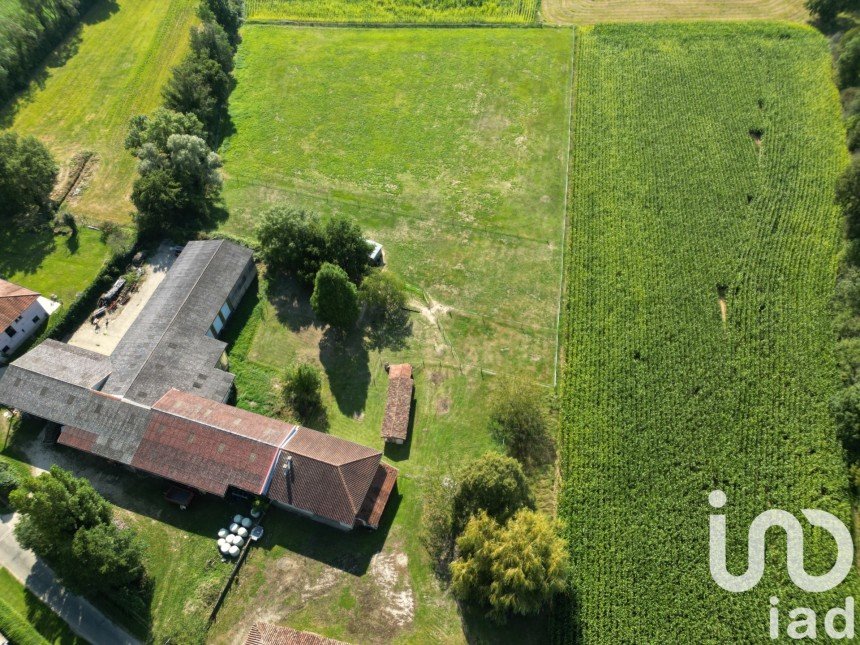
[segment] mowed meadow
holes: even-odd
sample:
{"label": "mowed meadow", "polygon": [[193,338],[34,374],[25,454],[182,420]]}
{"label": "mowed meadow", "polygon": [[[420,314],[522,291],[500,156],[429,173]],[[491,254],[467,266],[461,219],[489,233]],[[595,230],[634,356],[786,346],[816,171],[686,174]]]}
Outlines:
{"label": "mowed meadow", "polygon": [[166,2],[151,0],[101,0],[83,18],[82,23],[36,73],[30,87],[14,101],[0,110],[0,129],[11,129],[25,135],[34,135],[47,144],[61,166],[67,165],[78,152],[91,151],[98,155],[85,172],[84,191],[68,202],[74,213],[91,219],[130,223],[133,208],[129,198],[135,174],[135,160],[123,146],[129,120],[133,115],[150,112],[161,103],[161,89],[169,77],[172,66],[178,63],[188,47],[188,31],[196,20],[196,0],[173,0]]}
{"label": "mowed meadow", "polygon": [[571,30],[475,29],[326,29],[252,25],[244,28],[236,69],[237,85],[230,100],[230,116],[235,133],[222,144],[225,177],[224,196],[230,215],[223,228],[233,233],[252,235],[261,209],[275,202],[307,208],[327,216],[338,211],[352,216],[385,247],[387,265],[422,293],[449,336],[455,363],[494,370],[519,365],[545,382],[552,382],[559,308],[573,37]]}
{"label": "mowed meadow", "polygon": [[435,0],[431,2],[424,0],[246,0],[247,14],[250,21],[268,21],[366,24],[370,23],[385,24],[397,23],[412,24],[477,24],[488,23],[521,24],[534,23],[538,18],[540,0]]}
{"label": "mowed meadow", "polygon": [[[747,566],[747,529],[754,516],[774,506],[796,514],[806,507],[829,511],[852,525],[847,479],[827,402],[837,386],[829,308],[840,249],[841,217],[833,202],[833,186],[847,159],[827,41],[812,29],[781,24],[606,26],[579,30],[565,362],[563,384],[563,491],[559,502],[573,554],[571,606],[554,627],[560,642],[747,642],[768,640],[769,596],[779,597],[784,636],[788,610],[801,605],[819,610],[819,635],[825,610],[859,591],[855,574],[829,594],[801,593],[786,576],[784,539],[771,532],[766,574],[756,589],[739,595],[721,590],[709,577],[708,492],[721,488],[727,495],[729,571],[740,574]],[[836,551],[828,533],[806,529],[805,567],[811,573],[822,574],[834,564]]]}

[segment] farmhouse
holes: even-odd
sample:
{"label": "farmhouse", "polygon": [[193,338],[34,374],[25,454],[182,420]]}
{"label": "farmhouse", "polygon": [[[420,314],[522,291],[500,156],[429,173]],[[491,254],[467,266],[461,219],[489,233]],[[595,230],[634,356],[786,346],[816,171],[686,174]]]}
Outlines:
{"label": "farmhouse", "polygon": [[402,445],[406,441],[407,437],[412,405],[413,388],[412,367],[408,364],[398,364],[389,366],[389,381],[386,405],[381,434],[384,441]]}
{"label": "farmhouse", "polygon": [[56,308],[55,303],[43,297],[38,293],[4,280],[0,280],[0,363],[4,356],[10,356],[19,348],[48,317],[51,311]]}
{"label": "farmhouse", "polygon": [[226,344],[216,339],[257,273],[250,250],[225,241],[190,242],[110,357],[49,339],[11,364],[0,381],[0,402],[61,425],[58,442],[223,498],[231,489],[268,497],[277,505],[347,531],[357,525],[376,527],[396,481],[397,471],[382,463],[379,451],[292,424],[247,412],[226,404],[235,378],[227,371]]}

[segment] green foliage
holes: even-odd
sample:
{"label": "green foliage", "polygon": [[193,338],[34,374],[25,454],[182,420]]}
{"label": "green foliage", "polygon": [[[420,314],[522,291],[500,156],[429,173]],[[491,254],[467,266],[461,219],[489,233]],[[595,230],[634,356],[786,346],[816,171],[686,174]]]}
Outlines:
{"label": "green foliage", "polygon": [[48,642],[29,624],[25,618],[11,608],[3,598],[0,598],[0,632],[5,636],[15,645],[48,645]]}
{"label": "green foliage", "polygon": [[250,20],[281,20],[363,24],[361,23],[475,24],[496,23],[525,24],[537,21],[539,0],[248,0],[248,12]]}
{"label": "green foliage", "polygon": [[322,265],[315,278],[314,289],[311,298],[311,305],[316,315],[320,321],[340,330],[345,331],[355,327],[359,314],[359,305],[357,289],[343,269],[337,266],[327,262]]}
{"label": "green foliage", "polygon": [[199,26],[192,28],[190,38],[191,49],[201,58],[207,58],[216,62],[225,74],[230,74],[233,69],[233,60],[234,50],[229,38],[223,27],[216,22],[206,21]]}
{"label": "green foliage", "polygon": [[857,455],[860,444],[860,383],[856,383],[839,391],[833,398],[831,402],[831,408],[836,424],[839,437],[850,454]]}
{"label": "green foliage", "polygon": [[[758,24],[601,25],[578,33],[577,82],[570,219],[560,453],[562,482],[558,508],[571,549],[571,584],[577,593],[566,613],[572,624],[557,636],[560,642],[753,642],[766,638],[768,598],[778,595],[781,607],[810,606],[820,615],[859,589],[855,572],[830,593],[805,594],[784,575],[785,552],[775,553],[759,586],[743,594],[725,593],[708,575],[708,492],[721,488],[728,496],[730,569],[743,570],[748,522],[766,509],[779,508],[801,517],[801,508],[823,509],[851,525],[852,510],[841,449],[828,405],[838,386],[830,303],[840,248],[841,215],[833,205],[833,185],[847,161],[839,106],[830,75],[831,57],[827,40],[808,27]],[[806,571],[827,571],[833,564],[833,544],[807,540],[804,553]],[[764,130],[760,146],[748,134],[753,127]],[[720,295],[727,309],[723,323]]]}
{"label": "green foliage", "polygon": [[11,492],[20,486],[21,480],[18,474],[8,462],[4,461],[0,461],[0,501],[7,500]]}
{"label": "green foliage", "polygon": [[854,157],[839,179],[836,188],[836,201],[843,210],[847,225],[847,233],[849,237],[854,238],[860,236],[860,157]]}
{"label": "green foliage", "polygon": [[837,71],[839,86],[845,88],[860,84],[860,29],[855,28],[845,33],[840,41],[838,50]]}
{"label": "green foliage", "polygon": [[239,41],[239,29],[243,21],[243,4],[242,0],[203,0],[201,3],[201,15],[206,21],[210,15],[225,31],[231,43],[235,47]]}
{"label": "green foliage", "polygon": [[325,256],[326,242],[322,226],[317,215],[307,211],[288,208],[284,206],[274,206],[262,213],[257,229],[257,236],[260,242],[261,256],[270,271],[292,274],[305,284],[312,284]]}
{"label": "green foliage", "polygon": [[342,268],[353,282],[358,283],[368,270],[369,264],[369,247],[363,232],[355,220],[343,215],[336,214],[327,221],[324,228],[325,244],[325,260]]}
{"label": "green foliage", "polygon": [[567,586],[568,562],[567,544],[558,534],[559,527],[545,515],[532,510],[523,509],[517,512],[502,526],[484,512],[472,518],[457,541],[458,558],[451,564],[451,588],[454,595],[462,601],[488,607],[491,619],[503,623],[511,614],[536,615],[549,606],[555,596],[563,592]]}
{"label": "green foliage", "polygon": [[454,533],[458,534],[472,517],[483,511],[496,521],[504,523],[517,511],[522,508],[535,508],[535,500],[521,465],[513,458],[490,452],[464,466],[459,476],[457,488],[452,505]]}
{"label": "green foliage", "polygon": [[372,270],[363,280],[359,290],[362,303],[367,307],[369,316],[387,322],[397,323],[402,321],[407,315],[405,311],[408,301],[405,287],[402,281],[397,275],[390,271]]}
{"label": "green foliage", "polygon": [[288,368],[284,376],[283,391],[284,402],[298,417],[299,421],[306,424],[320,412],[323,406],[321,395],[322,380],[319,369],[309,363],[299,362]]}
{"label": "green foliage", "polygon": [[449,565],[454,556],[454,549],[455,543],[453,506],[455,494],[457,489],[456,484],[450,476],[431,479],[425,482],[423,492],[421,524],[421,539],[430,557],[437,574],[443,577],[447,576]]}
{"label": "green foliage", "polygon": [[197,117],[192,114],[185,114],[160,107],[148,115],[137,115],[131,119],[128,133],[125,142],[125,147],[138,156],[142,147],[147,144],[151,144],[159,151],[165,151],[167,147],[167,142],[170,136],[176,134],[192,135],[201,138],[205,136],[203,125]]}
{"label": "green foliage", "polygon": [[10,502],[22,516],[15,528],[15,535],[22,546],[30,549],[51,562],[58,574],[75,587],[99,590],[121,589],[141,580],[144,575],[143,560],[143,545],[131,531],[117,528],[112,522],[112,508],[92,487],[86,479],[74,477],[71,473],[53,465],[50,471],[24,481],[10,496]]}
{"label": "green foliage", "polygon": [[516,458],[526,467],[546,463],[554,458],[554,444],[550,427],[550,420],[545,403],[546,393],[532,380],[510,376],[503,376],[497,384],[490,398],[490,431],[493,437],[503,445],[510,456]]}
{"label": "green foliage", "polygon": [[169,110],[194,114],[210,133],[216,128],[220,118],[221,108],[229,93],[231,83],[229,77],[217,62],[202,55],[196,53],[188,56],[173,70],[173,74],[163,90],[165,105]]}
{"label": "green foliage", "polygon": [[841,11],[855,10],[857,5],[855,0],[805,0],[805,6],[810,13],[815,18],[824,26],[831,26]]}
{"label": "green foliage", "polygon": [[37,139],[31,136],[20,137],[14,132],[0,133],[0,216],[18,223],[24,218],[30,217],[47,209],[49,205],[49,198],[58,174],[58,168],[48,149]]}
{"label": "green foliage", "polygon": [[138,211],[134,221],[143,235],[162,233],[178,219],[182,201],[181,187],[168,169],[156,169],[137,179],[134,184],[131,197],[133,203]]}

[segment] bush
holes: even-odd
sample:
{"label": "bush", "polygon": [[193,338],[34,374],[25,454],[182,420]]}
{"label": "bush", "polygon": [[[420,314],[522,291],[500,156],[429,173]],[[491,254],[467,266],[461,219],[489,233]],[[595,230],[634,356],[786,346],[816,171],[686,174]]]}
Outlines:
{"label": "bush", "polygon": [[389,271],[374,270],[365,277],[361,284],[360,291],[361,301],[367,308],[367,312],[370,317],[389,324],[402,322],[407,316],[405,309],[408,303],[405,287],[399,277]]}
{"label": "bush", "polygon": [[838,84],[842,89],[860,84],[860,29],[855,28],[847,32],[842,38],[839,44],[839,57],[837,63]]}
{"label": "bush", "polygon": [[326,224],[324,228],[325,248],[325,260],[342,268],[353,282],[359,283],[368,270],[369,264],[369,246],[364,235],[356,222],[350,218],[340,215],[335,215]]}
{"label": "bush", "polygon": [[348,330],[355,326],[359,313],[359,305],[357,289],[350,281],[345,271],[338,266],[328,263],[324,263],[316,276],[313,293],[311,297],[311,304],[315,313],[321,322],[343,331]]}
{"label": "bush", "polygon": [[10,464],[4,461],[0,461],[0,501],[8,500],[9,494],[20,486],[21,481],[17,474],[10,465]]}
{"label": "bush", "polygon": [[323,262],[326,244],[322,226],[316,214],[283,206],[274,206],[263,213],[257,229],[257,236],[260,242],[261,256],[270,271],[295,275],[304,284],[312,284]]}
{"label": "bush", "polygon": [[843,210],[846,221],[848,237],[853,238],[860,236],[860,158],[854,157],[839,179],[836,188],[836,201]]}
{"label": "bush", "polygon": [[456,492],[453,501],[453,521],[455,534],[459,533],[472,517],[484,511],[494,520],[503,523],[521,508],[534,508],[535,501],[522,467],[515,459],[491,452],[466,465],[461,472]]}
{"label": "bush", "polygon": [[838,392],[831,401],[831,410],[836,423],[838,435],[848,453],[849,461],[855,461],[860,455],[860,384],[854,384]]}
{"label": "bush", "polygon": [[543,514],[530,510],[522,509],[502,526],[484,512],[472,518],[457,541],[458,557],[451,565],[452,592],[459,600],[489,607],[488,617],[503,624],[510,614],[536,615],[549,605],[554,597],[565,590],[569,559],[567,544],[559,535],[558,525]]}
{"label": "bush", "polygon": [[318,369],[307,363],[297,363],[288,369],[284,377],[283,394],[285,404],[294,412],[302,423],[306,424],[322,410],[323,405],[321,395],[322,380]]}
{"label": "bush", "polygon": [[453,501],[457,488],[453,479],[447,476],[432,479],[425,487],[423,498],[421,530],[421,539],[430,556],[437,574],[443,577],[447,577],[448,568],[454,554],[454,526]]}
{"label": "bush", "polygon": [[490,431],[493,437],[504,446],[509,456],[513,457],[527,467],[552,461],[554,454],[554,443],[550,427],[550,422],[544,402],[545,394],[538,385],[532,381],[508,376],[500,379],[490,399]]}

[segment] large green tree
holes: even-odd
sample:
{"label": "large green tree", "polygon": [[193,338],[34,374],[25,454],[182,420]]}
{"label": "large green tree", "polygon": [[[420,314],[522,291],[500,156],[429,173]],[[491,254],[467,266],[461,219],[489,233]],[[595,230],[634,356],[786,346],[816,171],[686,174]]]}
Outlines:
{"label": "large green tree", "polygon": [[490,429],[492,436],[504,446],[508,454],[527,466],[544,463],[552,459],[554,451],[550,420],[545,401],[546,393],[532,380],[507,375],[500,378],[490,398]]}
{"label": "large green tree", "polygon": [[300,361],[287,369],[284,377],[283,392],[284,402],[302,423],[309,423],[322,409],[323,405],[321,395],[322,380],[318,369],[312,365]]}
{"label": "large green tree", "polygon": [[457,541],[458,556],[451,565],[451,588],[455,596],[462,601],[487,607],[489,616],[498,622],[504,622],[510,614],[527,615],[538,614],[551,603],[554,597],[565,591],[569,564],[567,544],[559,535],[559,526],[544,514],[523,508],[502,525],[484,512],[472,518]]}
{"label": "large green tree", "polygon": [[164,89],[163,94],[166,107],[172,110],[195,115],[210,133],[215,132],[224,105],[231,89],[231,79],[218,62],[193,51],[173,70],[173,74]]}
{"label": "large green tree", "polygon": [[0,217],[14,218],[18,221],[46,210],[50,203],[50,195],[57,177],[58,168],[51,154],[41,142],[32,136],[20,137],[14,132],[0,133]]}
{"label": "large green tree", "polygon": [[307,285],[312,284],[325,256],[326,242],[323,228],[317,215],[311,212],[279,205],[270,208],[263,212],[257,228],[257,235],[260,245],[262,258],[270,271],[295,275],[301,282]]}
{"label": "large green tree", "polygon": [[159,151],[166,151],[169,137],[175,134],[191,135],[201,138],[206,137],[203,125],[197,117],[192,114],[186,114],[161,107],[155,110],[149,115],[137,115],[131,119],[129,130],[125,142],[125,147],[133,152],[137,156],[140,149],[146,144],[151,144]]}
{"label": "large green tree", "polygon": [[325,245],[325,260],[341,267],[353,282],[358,283],[366,273],[369,265],[369,246],[364,235],[355,220],[343,215],[336,215],[327,221],[324,229]]}
{"label": "large green tree", "polygon": [[459,532],[469,519],[483,511],[498,522],[504,522],[521,508],[534,508],[535,500],[520,463],[514,459],[494,452],[490,452],[464,466],[459,475],[457,489],[453,501],[453,511],[455,534]]}
{"label": "large green tree", "polygon": [[348,330],[355,326],[359,313],[359,303],[357,290],[355,286],[349,279],[345,271],[338,266],[325,262],[316,275],[311,301],[312,308],[320,321],[342,331]]}

